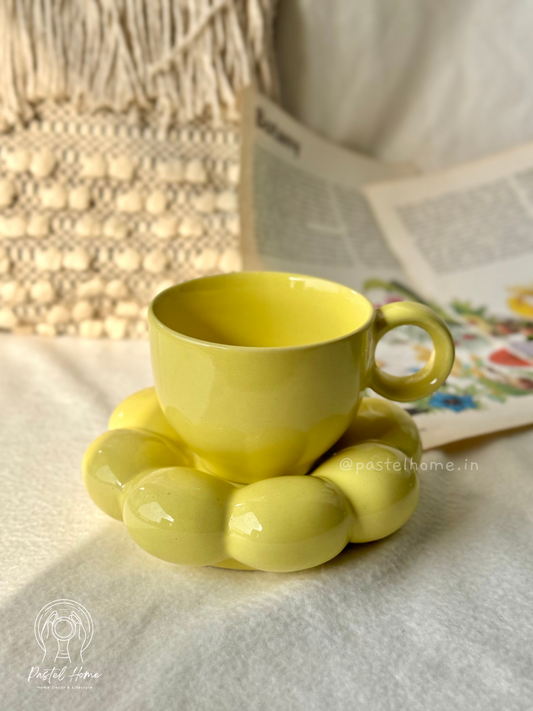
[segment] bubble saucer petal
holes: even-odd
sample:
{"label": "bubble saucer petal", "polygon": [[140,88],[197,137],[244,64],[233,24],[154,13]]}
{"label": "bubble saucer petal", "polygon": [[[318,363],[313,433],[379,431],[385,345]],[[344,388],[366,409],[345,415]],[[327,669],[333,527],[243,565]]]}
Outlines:
{"label": "bubble saucer petal", "polygon": [[292,475],[276,477],[245,485],[236,484],[190,466],[196,459],[183,445],[164,417],[153,388],[148,388],[129,397],[115,409],[110,421],[110,429],[90,446],[84,458],[83,469],[86,486],[95,503],[113,518],[123,519],[134,540],[150,554],[172,563],[284,572],[300,570],[320,565],[334,557],[348,544],[380,539],[393,533],[409,519],[418,503],[419,487],[416,469],[421,453],[420,437],[413,419],[399,407],[387,401],[374,398],[365,398],[349,429],[332,449],[331,455],[310,475]]}

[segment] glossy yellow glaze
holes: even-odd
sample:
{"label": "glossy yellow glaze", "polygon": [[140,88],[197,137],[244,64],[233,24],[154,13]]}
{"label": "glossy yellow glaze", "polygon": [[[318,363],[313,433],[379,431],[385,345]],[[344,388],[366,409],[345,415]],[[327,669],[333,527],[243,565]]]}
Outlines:
{"label": "glossy yellow glaze", "polygon": [[427,306],[412,302],[399,302],[386,305],[377,310],[375,322],[373,328],[375,345],[388,331],[403,325],[419,326],[429,334],[433,342],[434,348],[428,361],[418,372],[407,376],[394,376],[383,371],[374,364],[371,370],[368,384],[376,393],[392,400],[403,402],[409,402],[423,398],[434,392],[445,380],[449,374],[453,365],[455,354],[455,349],[452,336],[444,321]]}
{"label": "glossy yellow glaze", "polygon": [[144,429],[161,435],[181,445],[181,441],[178,435],[168,422],[164,415],[158,400],[155,388],[149,387],[135,393],[124,400],[117,406],[110,417],[108,426],[109,430],[128,428]]}
{"label": "glossy yellow glaze", "polygon": [[364,442],[373,441],[392,446],[403,452],[417,464],[421,462],[422,445],[418,429],[412,417],[401,407],[389,401],[378,398],[363,398],[360,406],[346,431],[333,447],[333,452]]}
{"label": "glossy yellow glaze", "polygon": [[[124,521],[134,540],[150,554],[173,563],[285,572],[317,566],[337,555],[348,543],[376,540],[392,533],[405,523],[415,508],[418,498],[418,479],[408,452],[419,451],[419,439],[415,424],[409,428],[410,417],[391,403],[375,399],[363,399],[361,419],[370,442],[356,444],[339,451],[308,476],[277,477],[243,486],[183,465],[187,458],[175,444],[146,427],[161,429],[161,420],[156,411],[157,399],[154,392],[143,391],[137,395],[146,408],[135,409],[136,395],[129,398],[116,409],[124,413],[124,422],[144,425],[144,429],[113,429],[101,436],[89,447],[83,462],[84,480],[91,497],[107,514]],[[378,441],[381,435],[398,443],[398,448]],[[145,411],[153,415],[147,423]]]}
{"label": "glossy yellow glaze", "polygon": [[[411,516],[418,500],[418,478],[405,454],[387,445],[368,443],[349,448],[339,453],[310,476],[293,476],[272,478],[241,487],[199,470],[181,467],[160,469],[135,480],[124,497],[124,522],[135,541],[149,553],[169,562],[192,565],[238,565],[273,572],[288,572],[317,566],[333,558],[350,542],[377,540],[394,532]],[[340,465],[349,456],[353,464],[352,471],[343,470]]]}
{"label": "glossy yellow glaze", "polygon": [[419,484],[417,472],[412,460],[403,452],[386,444],[374,442],[368,442],[349,447],[338,452],[313,472],[312,477],[318,477],[336,484],[347,498],[354,514],[350,534],[350,542],[355,543],[374,541],[385,537],[396,531],[409,519],[416,507],[419,497]]}
{"label": "glossy yellow glaze", "polygon": [[190,565],[207,565],[223,561],[228,557],[225,548],[225,540],[227,509],[231,493],[235,490],[235,486],[224,480],[198,470],[181,467],[156,470],[140,480],[132,487],[125,500],[124,511],[124,521],[133,539],[148,552],[169,562]]}
{"label": "glossy yellow glaze", "polygon": [[[427,308],[418,304],[390,304],[376,311],[364,297],[345,287],[315,278],[273,273],[247,273],[211,277],[180,285],[158,295],[149,313],[152,361],[156,385],[131,396],[117,407],[110,419],[110,430],[91,444],[83,460],[84,481],[92,498],[103,511],[124,522],[135,541],[149,553],[174,563],[284,572],[318,566],[338,554],[347,543],[374,540],[387,536],[402,526],[415,509],[419,490],[415,466],[421,455],[420,437],[413,421],[402,409],[382,399],[361,399],[361,390],[369,385],[381,394],[400,400],[413,400],[433,392],[447,375],[453,362],[453,343],[444,323]],[[389,329],[405,324],[419,325],[431,335],[436,349],[421,372],[399,379],[381,372],[374,363],[375,345]],[[310,476],[304,476],[329,449],[331,453]]]}
{"label": "glossy yellow glaze", "polygon": [[[172,287],[156,297],[149,311],[151,354],[157,393],[166,419],[197,457],[197,466],[226,479],[247,484],[274,476],[303,474],[343,435],[357,412],[362,389],[369,385],[381,394],[397,400],[412,400],[431,394],[443,381],[453,365],[453,342],[444,322],[427,307],[413,303],[389,304],[376,311],[367,299],[349,288],[317,278],[282,273],[248,272],[208,277]],[[421,326],[432,336],[436,348],[428,363],[419,373],[401,378],[384,374],[374,364],[375,343],[390,329],[407,323]]]}
{"label": "glossy yellow glaze", "polygon": [[287,476],[268,479],[245,486],[233,492],[228,503],[228,519],[226,533],[226,550],[229,557],[257,569],[276,572],[290,572],[320,565],[338,554],[349,542],[349,533],[354,524],[352,511],[347,499],[334,483],[308,476]]}
{"label": "glossy yellow glaze", "polygon": [[123,501],[128,485],[138,476],[163,467],[186,464],[187,460],[179,450],[168,440],[156,434],[138,429],[115,429],[107,432],[94,440],[85,453],[82,465],[82,471],[85,485],[93,501],[106,513],[116,519],[122,520],[122,511]]}
{"label": "glossy yellow glaze", "polygon": [[[404,409],[392,402],[381,398],[363,398],[359,407],[342,437],[333,445],[331,452],[336,452],[349,446],[369,441],[377,441],[395,447],[405,453],[419,465],[421,459],[422,447],[419,431],[413,419]],[[124,400],[116,407],[109,420],[109,429],[128,428],[143,429],[170,439],[181,452],[186,462],[190,465],[195,464],[198,469],[199,460],[180,440],[177,434],[169,425],[161,409],[155,388],[149,387],[135,393]]]}

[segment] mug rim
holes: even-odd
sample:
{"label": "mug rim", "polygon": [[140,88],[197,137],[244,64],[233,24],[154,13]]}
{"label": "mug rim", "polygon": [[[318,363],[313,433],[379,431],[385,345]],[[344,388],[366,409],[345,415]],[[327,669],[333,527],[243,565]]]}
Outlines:
{"label": "mug rim", "polygon": [[[375,319],[376,313],[376,308],[368,298],[359,292],[352,288],[334,281],[320,277],[298,273],[264,270],[249,270],[251,271],[233,272],[198,277],[171,286],[163,290],[152,299],[148,310],[147,319],[150,326],[161,330],[171,336],[190,343],[213,348],[251,353],[256,352],[268,352],[299,351],[329,345],[351,337],[367,329]],[[343,288],[364,300],[370,308],[370,315],[359,327],[335,338],[306,344],[287,346],[245,346],[226,344],[207,341],[189,336],[166,325],[155,315],[154,308],[158,300],[170,291],[178,289],[185,284],[241,275],[273,275],[291,278],[306,279],[328,283]]]}

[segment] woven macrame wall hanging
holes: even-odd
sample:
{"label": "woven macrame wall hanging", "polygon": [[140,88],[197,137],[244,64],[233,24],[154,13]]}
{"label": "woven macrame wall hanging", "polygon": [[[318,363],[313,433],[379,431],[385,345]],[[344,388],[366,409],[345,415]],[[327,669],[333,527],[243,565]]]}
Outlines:
{"label": "woven macrame wall hanging", "polygon": [[199,275],[240,269],[237,197],[239,170],[238,92],[252,82],[264,93],[275,98],[277,93],[271,38],[275,0],[1,0],[0,11],[0,330],[50,336],[64,334],[86,337],[145,338],[147,331],[145,309],[154,295],[167,286]]}

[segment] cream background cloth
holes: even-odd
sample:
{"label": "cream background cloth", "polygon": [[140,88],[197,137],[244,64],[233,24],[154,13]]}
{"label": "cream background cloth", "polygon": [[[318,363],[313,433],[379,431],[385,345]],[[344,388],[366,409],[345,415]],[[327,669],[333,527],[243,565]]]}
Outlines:
{"label": "cream background cloth", "polygon": [[[47,340],[9,336],[0,340],[2,523],[0,531],[2,708],[11,709],[163,709],[345,709],[529,709],[533,700],[531,611],[533,607],[533,559],[531,554],[533,495],[533,437],[530,429],[456,445],[425,455],[425,461],[450,461],[463,469],[465,458],[478,464],[479,471],[421,472],[422,496],[417,512],[402,530],[382,542],[348,549],[335,560],[315,570],[285,575],[176,567],[148,556],[131,540],[123,525],[108,518],[91,503],[82,483],[79,465],[86,445],[104,429],[113,406],[134,391],[151,384],[148,346],[141,342],[87,342],[68,339]],[[27,683],[30,667],[40,664],[42,654],[33,633],[34,618],[45,604],[63,597],[83,603],[94,619],[94,638],[85,653],[85,669],[103,673],[90,690],[41,690]]]}

